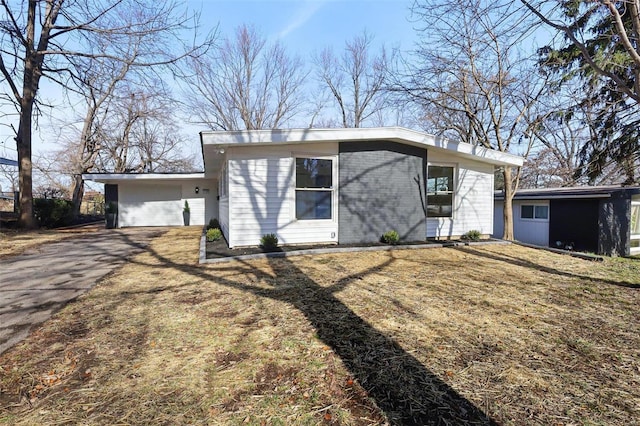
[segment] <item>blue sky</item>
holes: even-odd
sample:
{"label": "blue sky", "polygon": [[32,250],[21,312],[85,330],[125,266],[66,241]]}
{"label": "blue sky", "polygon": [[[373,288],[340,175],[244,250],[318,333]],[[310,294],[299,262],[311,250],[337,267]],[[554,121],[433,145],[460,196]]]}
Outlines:
{"label": "blue sky", "polygon": [[411,0],[314,0],[310,1],[300,0],[189,0],[191,8],[202,10],[201,20],[205,28],[210,28],[218,24],[222,36],[230,35],[240,24],[253,24],[271,41],[280,40],[291,53],[296,53],[304,57],[327,46],[342,47],[345,41],[351,39],[365,29],[375,37],[375,42],[390,47],[401,46],[404,50],[412,47],[415,34],[410,18]]}

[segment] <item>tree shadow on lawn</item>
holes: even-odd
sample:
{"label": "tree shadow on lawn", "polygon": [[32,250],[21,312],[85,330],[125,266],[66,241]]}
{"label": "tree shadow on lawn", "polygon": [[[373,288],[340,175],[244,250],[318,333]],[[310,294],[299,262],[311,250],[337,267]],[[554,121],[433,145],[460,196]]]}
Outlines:
{"label": "tree shadow on lawn", "polygon": [[[317,336],[339,356],[356,381],[367,391],[368,395],[387,416],[392,425],[496,425],[494,421],[478,408],[430,371],[419,361],[407,352],[392,338],[381,332],[357,315],[334,295],[353,282],[394,263],[393,252],[389,253],[389,259],[378,265],[345,277],[328,287],[323,287],[309,277],[288,258],[267,260],[274,275],[257,269],[247,262],[240,261],[223,268],[217,267],[213,272],[207,272],[206,267],[174,262],[148,247],[147,251],[163,265],[150,265],[133,258],[130,262],[152,267],[173,268],[203,280],[212,281],[218,284],[289,304],[299,310],[317,330]],[[269,283],[271,287],[260,287],[230,280],[213,274],[220,270],[234,272],[236,277],[245,274],[254,279]],[[174,290],[176,286],[167,286],[144,293]]]}
{"label": "tree shadow on lawn", "polygon": [[479,250],[469,247],[456,247],[455,250],[459,250],[469,254],[511,264],[512,265],[535,270],[565,277],[596,281],[612,285],[629,288],[640,288],[640,276],[638,282],[615,281],[602,278],[597,278],[586,276],[564,271],[539,264],[513,256],[508,255],[503,253],[499,254]]}

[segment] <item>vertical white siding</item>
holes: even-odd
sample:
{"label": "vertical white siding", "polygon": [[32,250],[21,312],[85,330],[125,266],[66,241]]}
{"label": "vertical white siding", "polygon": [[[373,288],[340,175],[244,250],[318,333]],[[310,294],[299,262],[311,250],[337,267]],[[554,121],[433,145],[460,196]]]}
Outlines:
{"label": "vertical white siding", "polygon": [[[229,229],[230,231],[229,224],[229,196],[225,196],[220,198],[219,203],[219,217],[218,217],[221,229],[226,238],[230,239]],[[229,243],[232,247],[230,240],[229,239]]]}
{"label": "vertical white siding", "polygon": [[[549,220],[543,220],[521,219],[521,205],[544,205],[549,206],[549,201],[539,201],[513,200],[514,238],[518,241],[543,246],[549,246]],[[549,217],[554,213],[549,210]]]}
{"label": "vertical white siding", "polygon": [[457,174],[455,183],[453,218],[427,218],[427,238],[441,238],[458,237],[471,230],[477,230],[484,234],[489,235],[493,234],[493,225],[494,211],[493,204],[494,166],[492,165],[446,154],[438,153],[428,150],[427,159],[429,163],[447,163],[456,165]]}
{"label": "vertical white siding", "polygon": [[[337,242],[337,210],[334,205],[333,220],[299,221],[295,219],[295,155],[316,155],[321,156],[334,155],[337,162],[338,143],[315,144],[269,147],[235,147],[228,150],[229,184],[228,219],[229,246],[258,245],[263,234],[275,233],[282,244],[326,242]],[[336,179],[333,186],[338,188]]]}

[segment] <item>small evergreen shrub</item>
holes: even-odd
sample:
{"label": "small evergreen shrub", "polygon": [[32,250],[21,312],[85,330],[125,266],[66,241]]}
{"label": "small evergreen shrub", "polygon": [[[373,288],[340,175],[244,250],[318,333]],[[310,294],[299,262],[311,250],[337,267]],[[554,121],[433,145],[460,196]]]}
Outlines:
{"label": "small evergreen shrub", "polygon": [[220,229],[218,228],[211,228],[206,231],[206,241],[211,242],[219,240],[222,238],[222,233]]}
{"label": "small evergreen shrub", "polygon": [[260,245],[263,249],[267,251],[271,251],[276,249],[278,245],[278,239],[276,235],[272,233],[270,234],[266,234],[261,237],[260,241]]}
{"label": "small evergreen shrub", "polygon": [[34,215],[41,227],[52,228],[66,226],[71,224],[73,219],[73,204],[70,200],[46,198],[33,199],[34,205]]}
{"label": "small evergreen shrub", "polygon": [[189,204],[187,200],[185,200],[184,205],[183,211],[187,213],[191,212],[190,211],[190,209]]}
{"label": "small evergreen shrub", "polygon": [[462,239],[472,241],[479,241],[481,237],[481,232],[477,230],[470,230],[462,236]]}
{"label": "small evergreen shrub", "polygon": [[209,221],[207,228],[208,229],[214,229],[216,228],[220,229],[220,224],[218,220],[219,219],[213,218]]}
{"label": "small evergreen shrub", "polygon": [[386,232],[382,235],[381,240],[381,242],[388,244],[394,245],[398,243],[400,238],[398,233],[394,230],[393,230]]}

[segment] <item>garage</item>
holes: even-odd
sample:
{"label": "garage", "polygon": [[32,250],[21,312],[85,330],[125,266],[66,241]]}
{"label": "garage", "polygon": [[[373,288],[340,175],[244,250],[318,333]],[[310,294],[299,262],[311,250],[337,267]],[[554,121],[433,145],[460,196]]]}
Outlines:
{"label": "garage", "polygon": [[116,227],[151,226],[181,226],[185,224],[183,214],[185,202],[188,202],[190,208],[189,221],[190,225],[204,226],[212,219],[218,217],[217,180],[209,178],[202,173],[172,173],[162,174],[158,173],[140,174],[104,174],[83,174],[84,179],[104,183],[105,205],[114,205],[117,210]]}
{"label": "garage", "polygon": [[160,185],[144,184],[127,184],[119,186],[118,196],[119,200],[118,222],[120,227],[137,226],[178,226],[183,225],[183,218],[182,189],[180,184],[171,185],[167,184]]}

